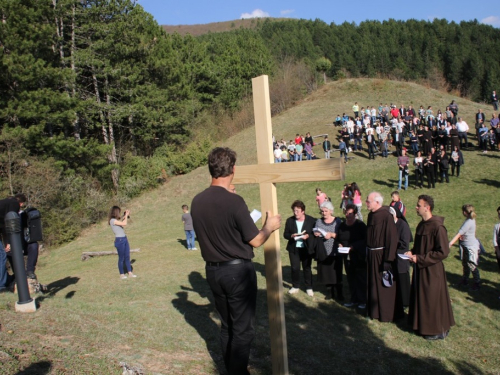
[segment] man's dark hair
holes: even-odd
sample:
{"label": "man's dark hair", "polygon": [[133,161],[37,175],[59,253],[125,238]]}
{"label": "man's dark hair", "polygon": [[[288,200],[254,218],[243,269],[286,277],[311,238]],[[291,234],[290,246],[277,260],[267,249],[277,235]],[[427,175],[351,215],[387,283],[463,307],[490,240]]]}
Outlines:
{"label": "man's dark hair", "polygon": [[428,195],[420,195],[418,198],[418,200],[422,200],[425,201],[430,208],[431,213],[432,212],[434,208],[434,201],[432,197]]}
{"label": "man's dark hair", "polygon": [[26,194],[20,193],[17,194],[13,197],[16,198],[19,203],[23,203],[27,201],[27,199],[25,195]]}
{"label": "man's dark hair", "polygon": [[346,205],[345,208],[344,212],[347,212],[349,210],[353,210],[353,213],[356,215],[358,212],[358,207],[354,204],[350,203]]}
{"label": "man's dark hair", "polygon": [[228,148],[217,147],[213,149],[210,153],[208,157],[208,161],[209,169],[212,178],[227,177],[233,173],[233,168],[236,162],[236,152]]}
{"label": "man's dark hair", "polygon": [[303,211],[305,212],[306,207],[304,203],[300,200],[296,200],[292,203],[291,208],[293,211],[295,207],[296,208],[300,208]]}
{"label": "man's dark hair", "polygon": [[183,204],[181,208],[183,209],[186,209],[187,211],[188,207],[185,203],[184,206]]}

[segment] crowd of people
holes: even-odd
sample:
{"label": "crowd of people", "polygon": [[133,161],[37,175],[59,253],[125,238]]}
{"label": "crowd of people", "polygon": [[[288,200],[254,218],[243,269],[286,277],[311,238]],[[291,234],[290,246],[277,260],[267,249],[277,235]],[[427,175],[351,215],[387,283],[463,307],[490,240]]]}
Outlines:
{"label": "crowd of people", "polygon": [[[392,192],[390,205],[384,206],[382,194],[371,192],[364,201],[369,212],[366,224],[358,218],[359,208],[352,200],[359,190],[356,183],[346,184],[341,194],[341,208],[344,218],[338,216],[328,195],[320,189],[316,190],[320,219],[306,214],[305,204],[298,199],[291,204],[292,214],[285,223],[284,238],[288,241],[286,249],[289,253],[292,285],[287,293],[296,295],[300,290],[300,272],[302,268],[306,292],[310,297],[314,296],[312,265],[315,259],[317,263],[316,283],[327,286],[326,299],[334,299],[349,307],[354,307],[366,311],[367,315],[382,322],[393,322],[405,317],[407,310],[409,323],[415,331],[428,340],[446,339],[454,320],[443,261],[449,255],[451,247],[458,241],[463,268],[463,277],[456,286],[460,288],[468,286],[471,272],[473,277],[472,293],[481,289],[481,281],[478,266],[482,247],[476,237],[475,208],[471,205],[461,206],[465,221],[451,241],[443,224],[444,218],[433,215],[434,201],[430,195],[419,195],[415,212],[421,219],[415,230],[411,230],[406,219],[406,209],[397,191]],[[500,224],[495,224],[493,242],[500,268]],[[344,271],[347,280],[350,300],[345,301],[343,285]],[[500,206],[497,211],[500,218]]]}

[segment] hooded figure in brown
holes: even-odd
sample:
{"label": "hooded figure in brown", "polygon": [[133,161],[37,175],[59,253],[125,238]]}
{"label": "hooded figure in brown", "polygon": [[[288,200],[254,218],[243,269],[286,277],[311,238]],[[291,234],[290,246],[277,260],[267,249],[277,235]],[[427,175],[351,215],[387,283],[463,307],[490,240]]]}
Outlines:
{"label": "hooded figure in brown", "polygon": [[[380,193],[376,192],[371,192],[366,199],[366,205],[369,212],[367,223],[367,252],[368,274],[368,315],[373,319],[378,319],[382,322],[391,322],[403,317],[404,313],[402,304],[398,302],[396,297],[397,281],[396,269],[393,265],[397,255],[398,233],[393,217],[390,213],[388,207],[382,206],[383,199]],[[389,272],[392,283],[385,283],[384,278]]]}
{"label": "hooded figure in brown", "polygon": [[416,210],[418,215],[422,218],[416,229],[413,251],[405,253],[410,257],[410,262],[415,264],[410,298],[409,323],[415,331],[429,340],[443,339],[447,337],[451,326],[455,324],[447,283],[446,275],[443,260],[449,255],[449,245],[447,231],[443,224],[445,218],[431,215],[435,204],[431,196],[421,195],[418,199]]}

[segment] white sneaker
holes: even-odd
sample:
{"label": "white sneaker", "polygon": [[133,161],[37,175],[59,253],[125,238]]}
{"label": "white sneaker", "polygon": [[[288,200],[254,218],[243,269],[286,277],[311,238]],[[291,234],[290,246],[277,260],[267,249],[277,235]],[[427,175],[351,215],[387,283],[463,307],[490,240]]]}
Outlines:
{"label": "white sneaker", "polygon": [[288,293],[290,294],[294,294],[299,292],[299,289],[297,288],[291,287],[293,288],[289,289]]}
{"label": "white sneaker", "polygon": [[310,297],[313,297],[314,295],[314,293],[312,289],[307,289],[306,292]]}
{"label": "white sneaker", "polygon": [[190,249],[193,250],[197,250],[197,248],[193,247],[195,248]]}

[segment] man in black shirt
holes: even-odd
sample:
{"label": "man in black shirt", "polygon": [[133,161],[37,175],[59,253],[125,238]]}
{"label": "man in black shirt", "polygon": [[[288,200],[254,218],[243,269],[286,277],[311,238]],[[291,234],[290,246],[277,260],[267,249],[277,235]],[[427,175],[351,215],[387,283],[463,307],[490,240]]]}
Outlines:
{"label": "man in black shirt", "polygon": [[6,198],[0,201],[0,232],[2,241],[0,241],[0,292],[8,291],[7,286],[8,286],[7,277],[6,264],[7,256],[5,255],[11,251],[10,246],[9,240],[7,235],[4,221],[6,214],[12,211],[18,213],[21,207],[25,204],[26,200],[26,196],[23,194],[18,194],[15,196]]}
{"label": "man in black shirt", "polygon": [[211,186],[196,196],[192,202],[191,213],[202,256],[206,263],[206,277],[214,297],[215,305],[221,320],[221,345],[226,368],[229,374],[249,374],[247,368],[251,344],[254,337],[254,323],[256,306],[257,282],[255,270],[251,260],[254,256],[253,248],[261,246],[281,224],[281,215],[271,216],[267,211],[265,223],[261,230],[256,227],[250,215],[246,204],[242,197],[228,190],[234,176],[236,159],[236,154],[232,149],[219,147],[212,150],[208,157],[209,170],[212,178]]}

